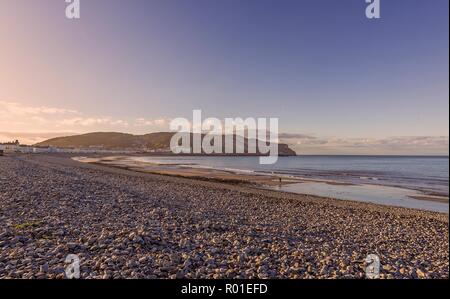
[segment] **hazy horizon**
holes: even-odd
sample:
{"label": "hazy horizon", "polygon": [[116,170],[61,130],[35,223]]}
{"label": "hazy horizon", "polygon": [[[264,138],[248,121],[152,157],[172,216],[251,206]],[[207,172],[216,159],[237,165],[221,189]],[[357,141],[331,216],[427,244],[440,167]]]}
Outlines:
{"label": "hazy horizon", "polygon": [[[372,140],[371,146],[367,145],[366,148],[368,151],[352,149],[354,150],[349,153],[348,149],[340,152],[336,150],[336,146],[332,146],[331,150],[327,151],[325,146],[318,148],[300,147],[289,141],[292,139],[283,137],[285,135],[291,135],[282,133],[280,136],[280,143],[286,143],[300,155],[319,155],[354,156],[362,155],[360,156],[438,156],[449,157],[449,152],[433,152],[433,148],[431,148],[431,152],[422,151],[418,153],[410,152],[403,152],[404,149],[400,148],[400,149],[393,147],[390,151],[373,153],[373,144],[376,144],[376,140]],[[24,133],[0,132],[0,143],[5,142],[11,142],[17,140],[22,144],[31,146],[46,140],[62,137],[67,137],[84,134],[95,133],[118,133],[138,135],[142,135],[154,133],[169,132],[167,131],[158,131],[141,134],[136,134],[124,132],[108,131],[92,131],[94,132],[75,133],[77,132],[55,133]],[[448,143],[448,137],[443,136],[441,137],[436,137],[436,139],[440,138],[443,143]],[[428,137],[416,137],[417,140],[428,140]],[[384,143],[388,140],[378,140],[378,143]],[[21,139],[16,136],[25,137]],[[395,137],[389,140],[394,141]],[[365,140],[368,144],[369,140]]]}

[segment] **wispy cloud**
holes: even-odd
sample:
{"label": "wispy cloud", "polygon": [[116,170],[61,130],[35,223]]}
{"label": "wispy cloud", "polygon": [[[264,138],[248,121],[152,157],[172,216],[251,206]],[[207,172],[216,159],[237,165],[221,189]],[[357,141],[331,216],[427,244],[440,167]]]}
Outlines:
{"label": "wispy cloud", "polygon": [[298,133],[280,133],[279,136],[280,139],[297,139],[314,140],[318,138],[316,137],[311,135]]}
{"label": "wispy cloud", "polygon": [[139,118],[135,120],[134,125],[137,126],[141,127],[152,126],[157,126],[161,127],[166,126],[168,127],[170,120],[165,118],[153,119]]}
{"label": "wispy cloud", "polygon": [[56,132],[37,132],[33,133],[27,132],[0,132],[0,142],[6,142],[13,141],[18,139],[21,143],[26,144],[34,144],[48,139],[57,137],[66,136],[76,135],[76,132],[67,132],[60,131]]}
{"label": "wispy cloud", "polygon": [[63,119],[57,123],[60,125],[65,126],[80,126],[87,127],[99,125],[103,125],[120,126],[126,127],[129,125],[128,122],[120,119],[113,119],[109,117],[102,117],[98,118],[92,117],[77,117],[73,118]]}
{"label": "wispy cloud", "polygon": [[[134,133],[135,130],[147,133],[156,130],[163,130],[168,128],[169,119],[160,117],[153,119],[144,118],[130,119],[123,119],[102,115],[88,115],[76,110],[58,107],[38,106],[31,106],[16,102],[0,100],[0,130],[7,132],[26,132],[22,133],[4,134],[0,135],[0,140],[15,138],[23,140],[34,141],[40,141],[45,140],[48,135],[46,132],[75,132],[82,133],[96,131],[118,131]],[[33,136],[27,135],[31,130],[34,132],[44,132]]]}
{"label": "wispy cloud", "polygon": [[406,136],[379,138],[347,138],[331,137],[327,138],[304,134],[280,134],[281,141],[287,143],[301,154],[391,154],[430,155],[448,155],[449,151],[449,136]]}
{"label": "wispy cloud", "polygon": [[4,101],[0,100],[0,116],[5,117],[9,115],[15,117],[19,116],[42,115],[50,115],[73,114],[78,114],[79,112],[75,110],[60,108],[41,106],[34,107],[21,104],[20,103]]}
{"label": "wispy cloud", "polygon": [[[0,141],[9,141],[18,138],[21,142],[30,144],[39,142],[52,137],[64,136],[95,131],[119,131],[139,134],[151,132],[168,130],[170,119],[163,117],[151,118],[139,117],[141,118],[124,119],[101,115],[88,115],[76,110],[59,107],[37,106],[24,105],[20,103],[0,100]],[[357,138],[325,137],[314,134],[294,133],[279,133],[280,141],[288,144],[300,154],[392,154],[431,155],[435,154],[448,155],[449,149],[449,136],[404,136],[380,138]]]}

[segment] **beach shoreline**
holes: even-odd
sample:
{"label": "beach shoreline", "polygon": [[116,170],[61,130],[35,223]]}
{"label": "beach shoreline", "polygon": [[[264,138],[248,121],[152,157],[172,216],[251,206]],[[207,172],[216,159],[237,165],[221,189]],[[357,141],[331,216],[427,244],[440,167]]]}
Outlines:
{"label": "beach shoreline", "polygon": [[[382,198],[386,198],[394,196],[391,203],[387,200],[367,200],[373,203],[448,213],[448,208],[449,198],[446,194],[430,193],[423,190],[407,188],[393,185],[371,184],[359,184],[336,180],[311,178],[278,174],[276,173],[263,173],[234,169],[222,169],[203,167],[196,165],[165,162],[154,163],[147,161],[136,160],[136,157],[122,156],[103,156],[101,157],[72,157],[76,161],[119,168],[137,172],[148,173],[222,183],[246,185],[250,187],[265,189],[270,189],[282,192],[286,192],[295,193],[303,195],[315,195],[319,197],[324,197],[343,200],[352,200],[361,201],[361,197],[366,197],[370,198],[370,194],[375,189],[380,193]],[[349,194],[346,196],[338,196],[337,193],[343,193],[353,188],[358,188],[362,191],[355,195]],[[319,192],[308,192],[306,188],[301,188],[307,185],[314,185],[319,186]],[[332,190],[334,186],[339,191],[331,192],[323,192],[326,187]]]}
{"label": "beach shoreline", "polygon": [[[234,184],[139,172],[102,165],[74,161],[70,155],[19,155],[0,157],[0,195],[2,227],[0,231],[0,264],[0,278],[63,278],[64,257],[71,252],[80,255],[83,269],[82,278],[340,278],[364,278],[363,261],[368,254],[379,254],[382,263],[381,278],[448,278],[448,214],[311,196],[260,189],[246,184]],[[36,258],[26,256],[40,250]]]}

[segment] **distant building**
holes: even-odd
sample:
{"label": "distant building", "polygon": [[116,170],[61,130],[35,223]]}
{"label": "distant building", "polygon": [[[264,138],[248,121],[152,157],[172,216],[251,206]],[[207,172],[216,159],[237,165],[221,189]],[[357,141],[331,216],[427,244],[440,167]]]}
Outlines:
{"label": "distant building", "polygon": [[36,146],[32,148],[32,153],[54,153],[59,152],[57,148],[49,146]]}
{"label": "distant building", "polygon": [[1,150],[5,153],[10,153],[19,152],[20,146],[20,144],[18,140],[17,140],[13,142],[1,143],[0,144],[0,150]]}
{"label": "distant building", "polygon": [[25,153],[25,154],[29,153],[33,153],[34,148],[30,146],[26,145],[19,145],[18,151],[21,153]]}
{"label": "distant building", "polygon": [[[18,140],[14,141],[15,142],[0,143],[0,151],[6,154],[10,153],[33,154],[59,153],[86,154],[92,153],[99,154],[119,154],[136,153],[140,151],[132,148],[128,149],[107,149],[103,146],[90,146],[86,148],[62,148],[51,146],[35,146],[21,145]],[[165,149],[158,150],[152,150],[155,152],[162,152],[167,150]]]}
{"label": "distant building", "polygon": [[18,140],[14,141],[15,142],[0,143],[0,150],[4,153],[20,153],[24,154],[41,153],[54,153],[59,151],[57,148],[53,147],[46,146],[46,147],[39,146],[35,146],[21,145]]}

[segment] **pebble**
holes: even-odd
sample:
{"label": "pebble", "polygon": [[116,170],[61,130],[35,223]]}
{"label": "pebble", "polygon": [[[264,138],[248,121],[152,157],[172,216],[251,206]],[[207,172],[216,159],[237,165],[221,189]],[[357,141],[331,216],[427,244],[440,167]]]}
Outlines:
{"label": "pebble", "polygon": [[355,203],[259,190],[251,187],[202,182],[163,176],[129,176],[113,168],[107,172],[94,165],[82,165],[63,156],[45,155],[0,156],[0,204],[2,208],[0,232],[0,278],[65,278],[65,259],[68,254],[77,254],[80,260],[82,278],[107,279],[132,278],[218,278],[292,278],[365,278],[365,259],[368,254],[379,254],[382,265],[380,276],[387,279],[398,278],[449,278],[448,215],[422,211]]}

